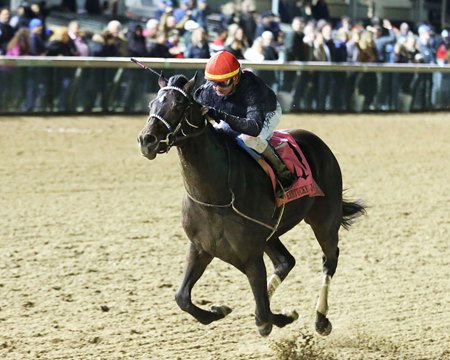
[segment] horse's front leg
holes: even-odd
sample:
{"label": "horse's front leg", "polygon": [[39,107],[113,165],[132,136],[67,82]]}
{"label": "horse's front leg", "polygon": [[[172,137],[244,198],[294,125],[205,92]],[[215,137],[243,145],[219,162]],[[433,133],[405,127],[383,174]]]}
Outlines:
{"label": "horse's front leg", "polygon": [[274,272],[268,281],[267,289],[268,288],[269,299],[271,299],[276,289],[287,276],[292,269],[295,265],[295,259],[281,242],[278,237],[274,237],[266,242],[265,253],[268,255],[272,262],[274,267]]}
{"label": "horse's front leg", "polygon": [[286,325],[291,323],[299,317],[295,314],[290,315],[278,314],[273,314],[270,309],[270,303],[267,289],[266,270],[262,257],[259,257],[248,262],[245,268],[245,272],[249,281],[255,299],[256,307],[255,314],[257,327],[261,336],[268,336],[272,330],[272,325],[283,327]]}
{"label": "horse's front leg", "polygon": [[208,324],[214,321],[222,319],[231,312],[231,309],[225,306],[212,306],[210,311],[203,310],[192,303],[191,296],[191,292],[194,285],[198,281],[213,258],[214,257],[205,252],[196,248],[191,242],[190,244],[186,260],[186,265],[182,282],[175,296],[176,301],[180,308],[190,314],[203,324]]}

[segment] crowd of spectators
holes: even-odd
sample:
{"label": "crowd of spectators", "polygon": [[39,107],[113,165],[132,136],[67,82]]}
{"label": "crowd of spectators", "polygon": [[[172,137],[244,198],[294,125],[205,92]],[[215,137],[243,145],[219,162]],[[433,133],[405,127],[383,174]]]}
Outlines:
{"label": "crowd of spectators", "polygon": [[[83,30],[77,20],[73,20],[65,27],[52,27],[47,24],[48,9],[43,1],[22,4],[13,15],[7,7],[0,10],[0,55],[69,56],[121,56],[179,58],[209,58],[212,53],[224,49],[230,51],[238,58],[257,62],[266,60],[295,61],[398,63],[431,63],[448,64],[450,59],[450,32],[444,28],[439,34],[428,24],[414,26],[404,22],[395,27],[389,20],[373,18],[365,22],[356,22],[345,16],[338,20],[331,21],[326,1],[280,1],[279,16],[270,11],[256,12],[254,0],[244,0],[239,3],[231,2],[224,4],[213,22],[208,20],[210,13],[207,0],[162,0],[154,18],[149,19],[146,23],[129,23],[126,28],[117,20],[109,21],[102,33],[93,33]],[[355,91],[363,95],[366,109],[372,104],[375,96],[386,84],[383,77],[375,78],[375,73],[367,73],[361,76],[332,73],[323,74],[303,72],[294,77],[268,72],[264,76],[269,85],[293,93],[292,109],[313,106],[317,109],[337,108],[344,109],[345,97],[351,96]],[[403,76],[401,80],[402,88],[405,92],[413,86],[411,76]],[[331,89],[327,97],[315,98],[326,89]],[[62,1],[69,11],[72,2]],[[340,91],[343,81],[347,84],[346,91]],[[377,82],[377,86],[370,86],[372,82]]]}

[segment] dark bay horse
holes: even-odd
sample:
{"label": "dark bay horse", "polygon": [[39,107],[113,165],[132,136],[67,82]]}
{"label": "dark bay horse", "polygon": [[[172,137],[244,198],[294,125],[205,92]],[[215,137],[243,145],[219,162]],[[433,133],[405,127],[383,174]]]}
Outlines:
{"label": "dark bay horse", "polygon": [[[330,281],[336,270],[339,255],[338,232],[341,226],[348,228],[352,219],[365,212],[364,206],[356,202],[344,201],[342,195],[342,180],[340,168],[336,159],[325,143],[314,134],[301,130],[294,130],[290,132],[305,154],[317,183],[326,196],[318,197],[304,197],[291,202],[280,208],[276,208],[270,180],[259,166],[244,150],[237,146],[233,138],[215,129],[200,112],[201,107],[192,97],[197,75],[189,80],[182,75],[173,76],[167,81],[161,73],[158,81],[160,88],[157,97],[149,104],[150,112],[147,122],[138,136],[138,141],[142,155],[151,160],[159,154],[168,152],[173,145],[178,149],[186,193],[182,207],[182,225],[190,241],[183,280],[176,294],[176,301],[180,308],[189,313],[204,325],[225,317],[232,310],[226,306],[212,306],[208,311],[197,306],[191,301],[191,290],[215,256],[234,266],[247,276],[256,302],[255,318],[259,333],[264,336],[269,335],[273,326],[282,327],[293,322],[298,316],[295,312],[274,314],[270,308],[270,298],[279,284],[284,280],[295,264],[295,259],[280,241],[280,237],[304,219],[311,226],[323,252],[323,281],[317,304],[315,326],[318,333],[326,336],[331,330],[331,324],[326,316],[328,309],[328,290]],[[268,281],[263,256],[264,252],[268,255],[274,267],[274,273]]]}

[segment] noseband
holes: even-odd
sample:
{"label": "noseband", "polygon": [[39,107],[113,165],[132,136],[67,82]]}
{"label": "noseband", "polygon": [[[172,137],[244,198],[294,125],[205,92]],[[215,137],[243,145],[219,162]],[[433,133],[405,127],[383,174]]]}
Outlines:
{"label": "noseband", "polygon": [[[147,122],[154,118],[162,122],[166,127],[168,131],[166,137],[159,142],[166,144],[166,149],[157,152],[160,153],[168,152],[170,148],[178,143],[183,140],[200,135],[206,127],[207,123],[206,116],[204,120],[203,126],[199,125],[199,126],[193,124],[189,121],[187,113],[193,103],[194,103],[185,91],[178,87],[174,86],[165,86],[158,91],[169,90],[174,90],[180,93],[188,100],[188,104],[185,108],[180,118],[184,116],[184,118],[178,121],[178,124],[174,130],[169,122],[160,115],[156,113],[150,113]],[[193,132],[186,134],[182,128],[184,123],[195,130]],[[159,99],[157,97],[155,100]]]}

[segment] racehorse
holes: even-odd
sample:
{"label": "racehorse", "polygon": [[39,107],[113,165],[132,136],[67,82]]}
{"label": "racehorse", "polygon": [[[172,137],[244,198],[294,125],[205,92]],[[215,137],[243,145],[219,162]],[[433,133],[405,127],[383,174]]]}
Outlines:
{"label": "racehorse", "polygon": [[[178,151],[186,193],[182,205],[182,225],[190,241],[183,278],[175,297],[177,304],[204,325],[223,318],[231,312],[230,307],[214,305],[208,311],[195,305],[191,299],[191,290],[202,275],[210,262],[216,257],[234,266],[247,276],[256,304],[255,317],[257,328],[262,336],[270,335],[273,326],[282,327],[293,322],[299,316],[295,313],[272,313],[270,306],[270,297],[295,265],[295,259],[280,241],[280,237],[303,220],[311,226],[323,252],[323,281],[316,308],[315,328],[319,334],[328,335],[331,331],[331,324],[327,317],[328,305],[328,288],[337,266],[339,253],[338,234],[340,227],[348,228],[354,218],[366,211],[361,203],[343,200],[342,178],[338,162],[329,148],[320,138],[308,131],[294,130],[289,131],[302,150],[309,163],[315,180],[325,195],[318,197],[303,197],[279,207],[275,205],[273,189],[269,178],[258,164],[238,145],[233,137],[214,128],[201,112],[201,106],[192,98],[197,74],[189,80],[184,75],[174,75],[167,80],[161,72],[158,81],[160,88],[156,98],[150,102],[148,119],[137,139],[142,155],[151,160],[175,146]],[[274,273],[268,281],[263,257],[264,253],[268,255],[274,267]]]}

